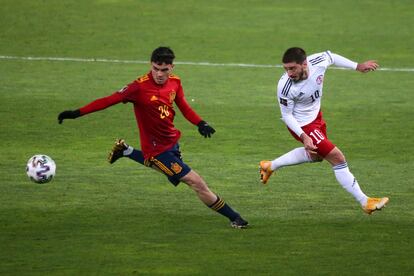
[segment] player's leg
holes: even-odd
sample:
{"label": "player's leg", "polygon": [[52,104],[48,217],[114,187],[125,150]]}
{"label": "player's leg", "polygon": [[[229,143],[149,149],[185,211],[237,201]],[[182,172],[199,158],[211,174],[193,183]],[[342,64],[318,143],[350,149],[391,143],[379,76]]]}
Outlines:
{"label": "player's leg", "polygon": [[144,158],[142,152],[133,148],[133,147],[127,145],[123,139],[119,139],[117,140],[116,140],[114,145],[111,151],[108,156],[108,160],[111,164],[115,162],[120,158],[123,157],[127,157],[139,163],[144,164]]}
{"label": "player's leg", "polygon": [[317,155],[312,155],[308,152],[306,151],[304,147],[301,147],[294,149],[287,153],[271,161],[271,168],[272,170],[276,170],[282,167],[295,165],[304,163],[317,161],[321,161],[321,158]]}
{"label": "player's leg", "polygon": [[202,177],[193,170],[191,171],[179,180],[183,182],[193,189],[201,201],[213,210],[228,218],[231,222],[231,226],[237,228],[244,228],[248,226],[248,222],[246,221],[235,211],[222,199],[211,191]]}
{"label": "player's leg", "polygon": [[340,149],[336,147],[326,155],[325,158],[332,166],[335,176],[337,180],[345,190],[349,192],[361,205],[364,211],[369,214],[377,210],[381,210],[387,204],[389,200],[387,197],[381,198],[370,198],[365,195],[361,189],[356,179],[349,169],[344,154],[339,150]]}
{"label": "player's leg", "polygon": [[[304,147],[300,147],[290,151],[279,157],[271,161],[264,160],[260,162],[259,166],[261,177],[261,183],[266,184],[268,180],[274,171],[282,167],[296,165],[308,162],[314,162],[311,155],[306,151]],[[316,155],[314,158],[317,159]]]}
{"label": "player's leg", "polygon": [[193,170],[191,170],[191,171],[181,178],[180,181],[185,183],[194,190],[200,200],[204,203],[209,206],[213,205],[217,200],[217,195],[216,195],[212,192],[211,191],[203,179]]}
{"label": "player's leg", "polygon": [[309,137],[311,137],[314,143],[317,147],[317,154],[321,156],[328,161],[331,165],[333,169],[335,176],[337,180],[345,190],[349,192],[362,206],[365,206],[367,202],[367,196],[363,193],[358,184],[352,173],[350,172],[346,162],[345,157],[341,151],[328,139],[326,131],[326,125],[322,120],[320,124],[316,124],[305,130]]}
{"label": "player's leg", "polygon": [[[282,167],[296,165],[304,163],[313,162],[321,162],[324,158],[318,154],[315,154],[307,152],[304,147],[300,147],[290,151],[279,157],[271,161],[264,160],[260,162],[259,166],[259,170],[261,177],[261,182],[265,185],[273,172]],[[311,123],[310,125],[304,126],[303,129],[307,134],[319,125],[316,124],[314,127]],[[302,142],[300,138],[292,131],[288,129],[292,136],[298,141]]]}
{"label": "player's leg", "polygon": [[176,186],[181,182],[185,183],[194,190],[199,199],[210,208],[228,218],[231,222],[231,226],[237,228],[247,228],[248,222],[242,219],[240,215],[235,211],[217,195],[210,191],[205,181],[182,160],[178,144],[177,144],[169,150],[158,155],[150,160],[146,160],[146,165],[157,169],[164,173],[172,184]]}
{"label": "player's leg", "polygon": [[363,193],[356,179],[349,169],[347,163],[343,154],[339,149],[340,148],[335,147],[334,149],[325,156],[325,158],[332,166],[335,176],[337,180],[345,190],[349,192],[361,205],[361,206],[365,206],[367,202],[368,197]]}

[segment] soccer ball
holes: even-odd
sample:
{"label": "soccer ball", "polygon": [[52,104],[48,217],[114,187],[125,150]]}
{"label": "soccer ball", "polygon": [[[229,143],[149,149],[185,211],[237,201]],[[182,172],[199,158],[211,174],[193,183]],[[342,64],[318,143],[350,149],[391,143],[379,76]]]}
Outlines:
{"label": "soccer ball", "polygon": [[33,156],[28,160],[26,170],[28,176],[33,182],[41,184],[46,183],[51,181],[55,175],[56,169],[56,165],[53,159],[46,155],[39,154]]}

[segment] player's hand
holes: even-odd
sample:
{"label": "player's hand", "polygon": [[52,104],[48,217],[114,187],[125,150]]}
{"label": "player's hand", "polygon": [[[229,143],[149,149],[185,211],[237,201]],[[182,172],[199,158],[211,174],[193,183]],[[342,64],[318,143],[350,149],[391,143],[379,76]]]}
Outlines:
{"label": "player's hand", "polygon": [[63,120],[66,119],[75,119],[79,117],[80,115],[80,110],[78,109],[76,110],[69,110],[61,112],[58,116],[58,120],[59,124],[62,124]]}
{"label": "player's hand", "polygon": [[364,73],[372,71],[375,71],[379,66],[376,61],[372,60],[370,60],[363,63],[358,64],[356,70],[360,72]]}
{"label": "player's hand", "polygon": [[214,135],[215,131],[216,130],[207,123],[208,122],[202,121],[196,126],[198,126],[198,130],[200,134],[206,138],[208,137],[210,138],[213,133]]}
{"label": "player's hand", "polygon": [[305,148],[305,150],[312,154],[317,154],[316,149],[317,151],[317,147],[314,144],[312,139],[305,133],[302,133],[300,137],[301,138]]}

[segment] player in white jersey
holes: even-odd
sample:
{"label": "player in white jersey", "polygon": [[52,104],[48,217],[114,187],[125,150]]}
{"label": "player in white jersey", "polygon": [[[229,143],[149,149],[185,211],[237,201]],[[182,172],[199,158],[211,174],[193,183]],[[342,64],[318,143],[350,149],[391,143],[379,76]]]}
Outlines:
{"label": "player in white jersey", "polygon": [[282,119],[290,132],[298,141],[302,142],[304,146],[295,149],[271,161],[261,161],[259,166],[262,184],[266,184],[273,172],[279,168],[309,162],[319,162],[325,159],[331,164],[337,180],[361,205],[364,211],[369,214],[377,210],[381,210],[389,200],[387,197],[379,198],[372,198],[365,195],[348,167],[344,154],[328,139],[326,131],[326,124],[323,119],[321,109],[321,101],[323,93],[323,87],[324,75],[327,69],[331,65],[353,69],[363,73],[376,70],[379,66],[376,62],[371,60],[361,63],[357,63],[339,55],[327,51],[307,56],[304,50],[294,46],[285,52],[282,60],[285,71],[278,83],[277,90],[277,97],[280,107]]}

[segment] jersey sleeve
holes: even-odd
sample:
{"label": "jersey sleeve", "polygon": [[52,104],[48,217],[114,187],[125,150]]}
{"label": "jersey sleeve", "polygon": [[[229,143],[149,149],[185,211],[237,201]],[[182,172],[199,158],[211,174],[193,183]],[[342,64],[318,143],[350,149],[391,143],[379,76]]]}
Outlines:
{"label": "jersey sleeve", "polygon": [[293,109],[295,105],[295,101],[294,96],[290,91],[290,87],[292,84],[292,80],[288,78],[284,75],[286,77],[282,77],[278,84],[277,91],[277,98],[279,103],[282,119],[282,120],[294,133],[300,137],[303,131],[299,124],[293,115]]}
{"label": "jersey sleeve", "polygon": [[334,53],[331,53],[331,57],[332,56],[334,62],[333,63],[335,66],[347,68],[351,69],[356,70],[358,63],[348,59],[344,57]]}
{"label": "jersey sleeve", "polygon": [[314,66],[322,67],[326,68],[333,64],[334,64],[334,59],[331,52],[328,49],[327,51],[310,55],[307,60],[308,60],[309,63]]}
{"label": "jersey sleeve", "polygon": [[140,90],[140,86],[138,80],[135,80],[124,87],[115,93],[119,93],[122,98],[122,102],[125,103],[129,102],[133,102],[133,101],[135,97],[135,93],[136,93]]}
{"label": "jersey sleeve", "polygon": [[122,101],[122,99],[121,95],[117,92],[116,92],[111,95],[106,97],[100,98],[80,108],[80,114],[82,115],[86,115],[86,114],[102,110],[113,105],[118,103]]}
{"label": "jersey sleeve", "polygon": [[90,103],[80,108],[80,111],[81,115],[86,115],[86,114],[102,110],[119,103],[122,102],[124,103],[132,101],[132,94],[138,89],[138,85],[135,81],[122,88],[121,90],[117,91],[110,95],[102,98],[97,99]]}
{"label": "jersey sleeve", "polygon": [[202,120],[200,116],[194,111],[188,103],[184,95],[183,89],[180,83],[176,96],[175,101],[175,102],[177,106],[185,118],[190,122],[195,125],[197,125]]}

